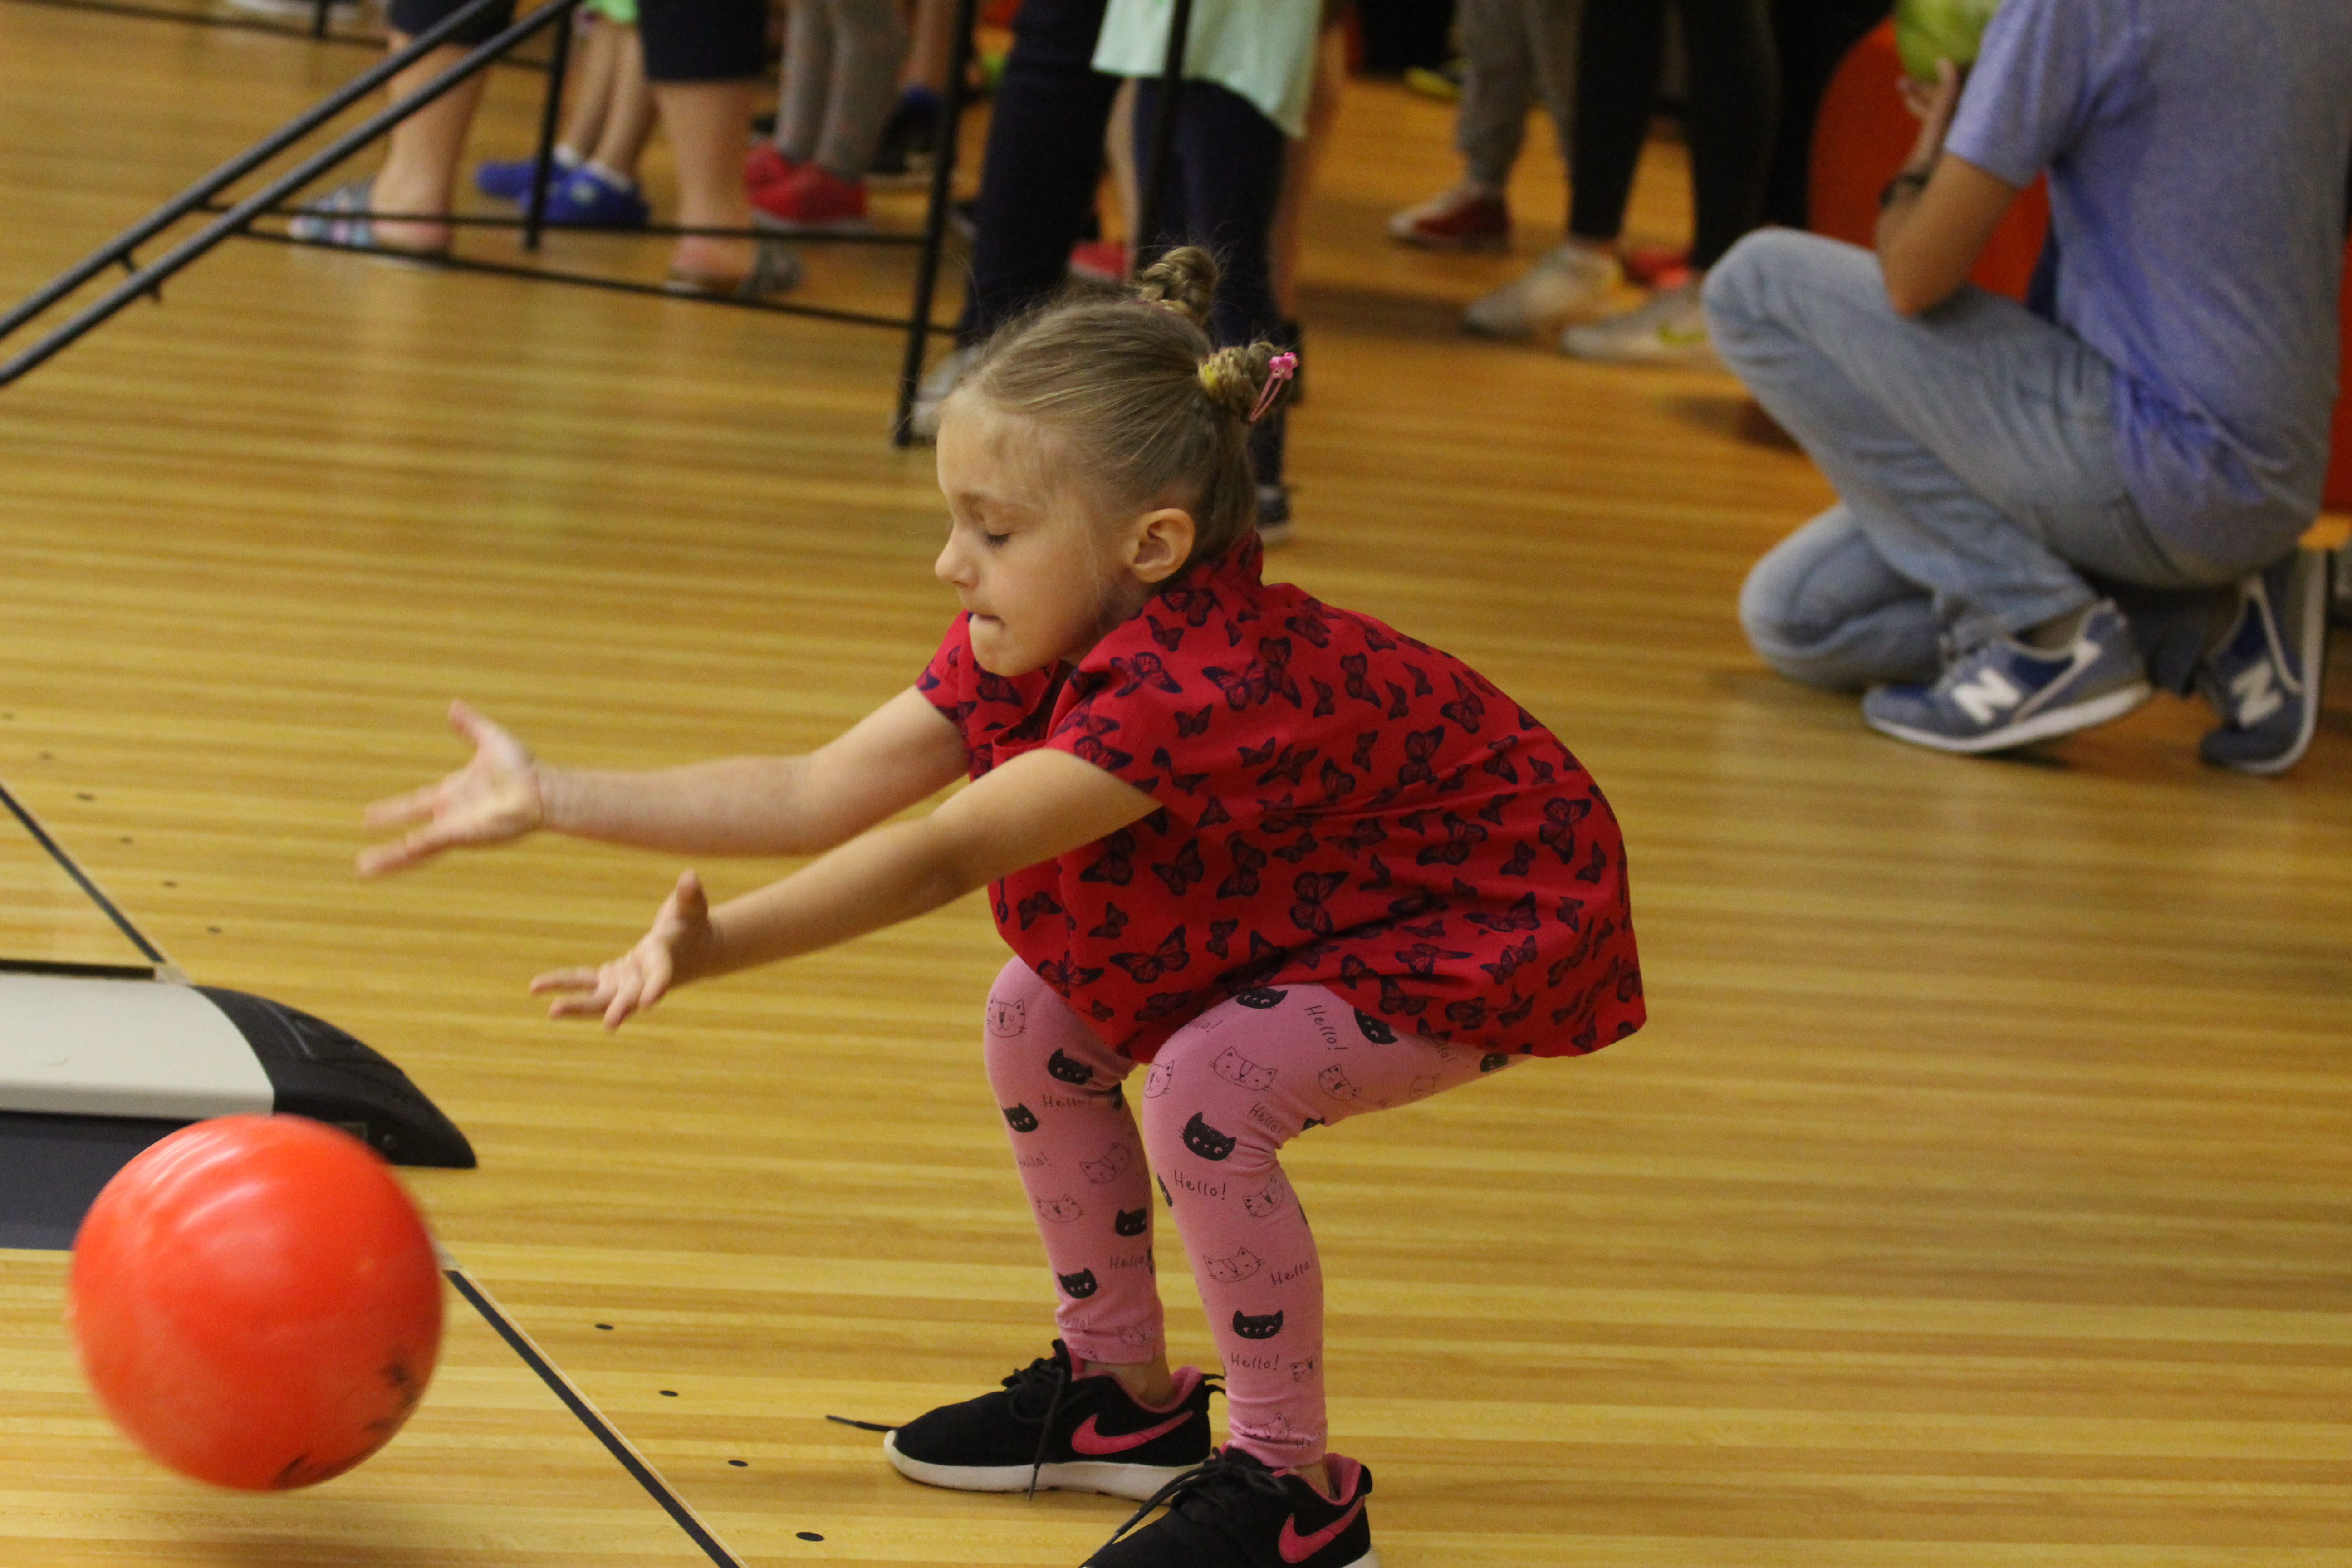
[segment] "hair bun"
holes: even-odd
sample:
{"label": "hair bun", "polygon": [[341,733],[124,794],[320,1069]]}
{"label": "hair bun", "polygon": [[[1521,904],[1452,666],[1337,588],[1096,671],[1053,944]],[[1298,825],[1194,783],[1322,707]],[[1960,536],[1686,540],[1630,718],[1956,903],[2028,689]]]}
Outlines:
{"label": "hair bun", "polygon": [[1214,258],[1202,247],[1187,246],[1170,250],[1139,275],[1132,289],[1135,297],[1168,308],[1198,327],[1206,328],[1221,274]]}
{"label": "hair bun", "polygon": [[1241,420],[1249,421],[1269,380],[1271,362],[1276,351],[1273,344],[1262,340],[1247,345],[1221,348],[1202,363],[1199,374],[1202,386],[1214,405]]}

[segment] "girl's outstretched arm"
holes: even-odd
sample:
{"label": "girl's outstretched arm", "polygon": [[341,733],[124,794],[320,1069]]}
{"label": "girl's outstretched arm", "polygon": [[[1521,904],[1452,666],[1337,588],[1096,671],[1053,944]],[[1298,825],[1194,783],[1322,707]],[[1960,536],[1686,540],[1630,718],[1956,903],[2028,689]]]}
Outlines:
{"label": "girl's outstretched arm", "polygon": [[962,776],[967,763],[961,735],[951,721],[909,687],[834,741],[804,756],[734,758],[654,772],[625,773],[556,768],[539,761],[510,733],[458,700],[450,705],[450,727],[477,749],[472,761],[437,784],[372,805],[364,819],[370,830],[409,827],[404,837],[369,848],[357,858],[360,875],[374,876],[416,865],[450,847],[502,843],[539,829],[677,853],[715,855],[810,854],[828,849]]}
{"label": "girl's outstretched arm", "polygon": [[1109,773],[1063,751],[1041,750],[1024,754],[984,776],[926,816],[876,827],[775,883],[710,910],[692,872],[686,873],[647,935],[629,952],[601,966],[554,971],[532,981],[533,993],[553,993],[551,1016],[602,1016],[608,1029],[679,984],[824,948],[929,911],[999,878],[1104,837],[1157,810],[1160,803]]}

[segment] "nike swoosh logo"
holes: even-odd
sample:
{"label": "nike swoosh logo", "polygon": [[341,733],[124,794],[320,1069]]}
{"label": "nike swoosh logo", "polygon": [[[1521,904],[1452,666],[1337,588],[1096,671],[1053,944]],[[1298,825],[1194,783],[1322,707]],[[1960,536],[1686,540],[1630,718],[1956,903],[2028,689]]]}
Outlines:
{"label": "nike swoosh logo", "polygon": [[1192,1417],[1193,1413],[1187,1410],[1156,1426],[1130,1434],[1106,1436],[1098,1433],[1096,1417],[1091,1415],[1071,1435],[1070,1443],[1075,1451],[1092,1456],[1109,1456],[1130,1450],[1176,1429]]}
{"label": "nike swoosh logo", "polygon": [[1295,1531],[1296,1515],[1286,1518],[1277,1540],[1278,1552],[1286,1563],[1300,1563],[1328,1545],[1350,1525],[1364,1507],[1364,1500],[1360,1494],[1358,1499],[1342,1516],[1331,1524],[1302,1538]]}

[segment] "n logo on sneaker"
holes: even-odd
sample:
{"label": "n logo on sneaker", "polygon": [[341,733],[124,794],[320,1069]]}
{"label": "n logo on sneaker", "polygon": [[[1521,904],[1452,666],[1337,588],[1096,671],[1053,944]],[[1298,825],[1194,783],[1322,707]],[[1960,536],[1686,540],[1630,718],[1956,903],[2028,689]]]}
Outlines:
{"label": "n logo on sneaker", "polygon": [[1131,1450],[1174,1430],[1191,1419],[1193,1413],[1188,1409],[1160,1424],[1131,1434],[1108,1436],[1098,1433],[1096,1416],[1091,1415],[1074,1431],[1070,1439],[1071,1447],[1078,1453],[1098,1457],[1113,1455]]}
{"label": "n logo on sneaker", "polygon": [[2284,706],[2285,698],[2276,686],[2276,668],[2269,660],[2265,660],[2242,671],[2229,681],[2230,689],[2236,701],[2235,721],[2242,727],[2252,727],[2264,721]]}
{"label": "n logo on sneaker", "polygon": [[1293,1564],[1301,1563],[1329,1544],[1351,1524],[1363,1509],[1364,1500],[1360,1492],[1354,1502],[1335,1522],[1303,1537],[1296,1531],[1296,1514],[1286,1519],[1277,1538],[1277,1550],[1284,1563]]}
{"label": "n logo on sneaker", "polygon": [[1951,700],[1979,725],[1990,724],[2000,712],[2017,706],[2024,696],[1998,668],[1988,667],[1967,680],[1955,683],[1950,689]]}

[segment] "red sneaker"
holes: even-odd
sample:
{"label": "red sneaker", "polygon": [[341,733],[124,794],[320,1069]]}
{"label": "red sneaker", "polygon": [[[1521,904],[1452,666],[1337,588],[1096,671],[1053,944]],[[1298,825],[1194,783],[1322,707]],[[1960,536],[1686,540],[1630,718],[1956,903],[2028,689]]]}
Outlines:
{"label": "red sneaker", "polygon": [[1074,277],[1100,284],[1116,287],[1126,283],[1129,263],[1129,252],[1122,243],[1106,240],[1080,241],[1072,247],[1067,265],[1068,272]]}
{"label": "red sneaker", "polygon": [[801,166],[785,183],[751,193],[755,226],[790,232],[863,226],[866,221],[867,201],[866,183],[845,181],[814,162]]}
{"label": "red sneaker", "polygon": [[1490,195],[1457,186],[1417,205],[1394,214],[1387,225],[1392,238],[1423,247],[1446,249],[1503,248],[1508,246],[1510,221],[1507,204],[1499,195]]}
{"label": "red sneaker", "polygon": [[786,159],[773,142],[762,140],[747,153],[744,165],[744,181],[747,192],[755,195],[766,189],[786,183],[796,174],[800,166]]}

